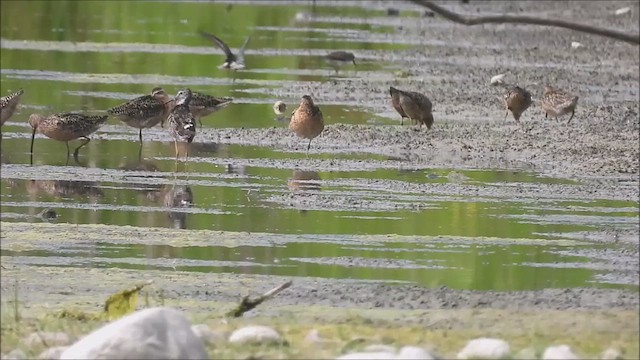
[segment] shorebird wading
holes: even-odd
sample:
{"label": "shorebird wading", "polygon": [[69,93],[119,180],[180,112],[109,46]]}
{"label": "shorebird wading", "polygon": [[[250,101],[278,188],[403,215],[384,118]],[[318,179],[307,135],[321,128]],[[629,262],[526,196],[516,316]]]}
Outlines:
{"label": "shorebird wading", "polygon": [[504,97],[504,102],[506,109],[505,120],[508,115],[509,111],[511,111],[516,122],[519,123],[519,120],[524,111],[528,109],[532,103],[531,94],[526,90],[518,86],[516,86],[508,90]]}
{"label": "shorebird wading", "polygon": [[19,90],[6,96],[0,98],[0,118],[1,120],[0,125],[4,124],[13,114],[15,111],[22,95],[24,92],[21,88]]}
{"label": "shorebird wading", "polygon": [[571,113],[571,115],[567,123],[570,123],[574,115],[578,100],[578,96],[574,96],[562,90],[554,88],[550,86],[545,86],[542,100],[540,102],[541,106],[545,112],[545,119],[549,115],[554,116],[558,120],[557,118],[566,114]]}
{"label": "shorebird wading", "polygon": [[432,103],[426,96],[417,92],[403,91],[390,86],[390,93],[392,100],[392,104],[393,106],[403,118],[406,117],[418,122],[420,127],[424,123],[429,130],[433,124],[434,120],[432,113]]}
{"label": "shorebird wading", "polygon": [[[181,89],[177,94],[175,98],[175,106],[168,117],[169,131],[174,140],[176,155],[176,160],[178,157],[178,141],[190,143],[192,142],[196,134],[196,121],[194,116],[189,109],[189,105],[192,97],[192,93],[190,89]],[[188,149],[185,156],[188,157]]]}
{"label": "shorebird wading", "polygon": [[307,155],[311,145],[311,141],[321,133],[324,129],[323,116],[321,111],[318,106],[315,105],[310,95],[303,95],[300,106],[293,111],[289,125],[289,129],[295,133],[298,136],[305,139],[309,139],[307,150]]}

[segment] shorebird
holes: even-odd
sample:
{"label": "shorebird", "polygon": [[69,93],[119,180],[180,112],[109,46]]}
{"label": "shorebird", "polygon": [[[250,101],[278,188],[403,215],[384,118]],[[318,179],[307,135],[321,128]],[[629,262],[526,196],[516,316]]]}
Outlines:
{"label": "shorebird", "polygon": [[237,55],[233,53],[226,43],[216,36],[212,34],[203,31],[199,31],[200,35],[210,40],[224,52],[226,56],[225,61],[222,65],[218,66],[218,68],[222,69],[241,70],[246,68],[244,61],[244,52],[247,45],[251,37],[246,37],[244,42],[242,46],[238,51]]}
{"label": "shorebird", "polygon": [[[174,140],[176,155],[176,160],[178,157],[178,141],[190,143],[192,142],[196,134],[196,121],[194,115],[191,113],[189,105],[192,97],[192,93],[190,89],[185,88],[180,90],[175,97],[175,106],[168,117],[169,131]],[[188,158],[188,149],[186,155]]]}
{"label": "shorebird", "polygon": [[286,117],[285,113],[287,106],[283,101],[276,101],[273,106],[273,110],[276,116],[276,121],[289,121],[289,117]]}
{"label": "shorebird", "polygon": [[558,117],[570,113],[572,114],[567,123],[570,123],[575,113],[576,105],[577,107],[578,96],[574,96],[566,92],[559,89],[556,89],[550,86],[545,86],[542,100],[540,102],[541,106],[545,112],[545,119],[549,115],[554,116],[558,121]]}
{"label": "shorebird", "polygon": [[135,98],[122,104],[107,110],[108,114],[117,118],[121,121],[130,126],[139,129],[139,142],[142,147],[142,129],[150,128],[160,123],[162,128],[173,105],[172,101],[163,88],[157,87],[152,90],[151,95],[147,95]]}
{"label": "shorebird", "polygon": [[29,118],[28,122],[33,129],[31,141],[31,160],[33,156],[34,142],[36,131],[52,139],[65,142],[67,150],[67,161],[69,157],[69,146],[68,142],[80,138],[84,139],[82,144],[75,149],[73,155],[77,159],[78,153],[81,148],[91,141],[87,136],[94,132],[107,121],[108,116],[94,116],[75,113],[62,113],[46,116],[36,114],[32,114]]}
{"label": "shorebird", "polygon": [[392,105],[396,111],[400,114],[401,118],[401,125],[403,125],[404,118],[408,118],[408,117],[405,113],[400,104],[400,93],[395,88],[391,87],[390,88],[390,93],[391,97]]}
{"label": "shorebird", "polygon": [[351,63],[355,66],[356,65],[354,53],[343,51],[336,51],[332,52],[325,56],[325,60],[332,66],[337,73],[339,68],[343,66]]}
{"label": "shorebird", "polygon": [[508,91],[504,96],[504,103],[506,108],[505,121],[507,117],[510,110],[511,111],[516,122],[519,123],[519,120],[524,111],[528,109],[532,103],[531,94],[526,90],[518,86],[516,86],[508,90]]}
{"label": "shorebird", "polygon": [[232,103],[233,99],[228,97],[215,97],[205,94],[196,92],[192,92],[191,99],[189,103],[189,108],[191,112],[198,121],[202,128],[201,118],[209,115],[217,111],[222,109],[228,105]]}
{"label": "shorebird", "polygon": [[315,105],[310,95],[303,95],[300,106],[293,111],[291,117],[289,124],[289,129],[295,133],[296,135],[305,139],[309,139],[309,141],[306,153],[308,154],[312,140],[320,134],[324,130],[323,116],[321,111],[318,106]]}
{"label": "shorebird", "polygon": [[0,121],[1,119],[0,125],[4,124],[14,113],[20,100],[21,96],[24,92],[21,88],[19,90],[6,96],[0,98]]}
{"label": "shorebird", "polygon": [[[425,124],[428,130],[430,129],[434,121],[432,113],[432,103],[426,96],[417,92],[403,91],[390,86],[390,92],[394,106],[401,116],[410,118],[412,121],[416,121],[420,125]],[[393,99],[397,97],[397,103],[398,107],[396,107],[396,100]]]}

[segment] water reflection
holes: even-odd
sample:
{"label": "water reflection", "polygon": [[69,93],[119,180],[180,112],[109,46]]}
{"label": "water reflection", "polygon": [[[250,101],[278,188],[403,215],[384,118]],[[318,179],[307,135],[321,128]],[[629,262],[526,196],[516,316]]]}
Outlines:
{"label": "water reflection", "polygon": [[96,204],[104,195],[103,191],[99,188],[97,182],[81,181],[57,180],[29,180],[26,184],[27,193],[33,198],[37,198],[39,193],[45,193],[49,195],[60,199],[81,198],[87,198],[89,202]]}
{"label": "water reflection", "polygon": [[294,193],[310,191],[319,191],[321,187],[319,182],[321,179],[318,172],[314,171],[304,170],[299,170],[297,169],[293,171],[292,177],[288,181],[288,187],[290,191]]}
{"label": "water reflection", "polygon": [[[193,193],[190,186],[176,186],[174,185],[167,189],[164,195],[164,206],[172,209],[187,208],[193,206]],[[187,213],[178,210],[168,211],[168,217],[171,221],[172,227],[178,229],[187,229],[186,223]]]}

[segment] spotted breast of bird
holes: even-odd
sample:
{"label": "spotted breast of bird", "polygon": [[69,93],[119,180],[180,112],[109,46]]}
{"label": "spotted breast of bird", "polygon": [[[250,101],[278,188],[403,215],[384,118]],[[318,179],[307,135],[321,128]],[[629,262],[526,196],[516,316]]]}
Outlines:
{"label": "spotted breast of bird", "polygon": [[196,133],[196,120],[194,116],[191,112],[189,106],[191,100],[192,94],[191,90],[187,88],[179,90],[175,97],[175,106],[168,117],[169,131],[174,141],[176,153],[178,157],[178,141],[183,142],[191,143],[195,137]]}
{"label": "spotted breast of bird", "polygon": [[292,113],[288,128],[298,136],[305,139],[309,139],[307,150],[307,155],[310,148],[311,142],[314,138],[321,134],[324,129],[323,115],[319,107],[315,105],[313,99],[308,95],[304,95],[299,106]]}
{"label": "spotted breast of bird", "polygon": [[0,98],[0,125],[4,124],[13,114],[17,108],[18,102],[19,104],[20,99],[24,92],[22,89],[20,89],[6,96]]}

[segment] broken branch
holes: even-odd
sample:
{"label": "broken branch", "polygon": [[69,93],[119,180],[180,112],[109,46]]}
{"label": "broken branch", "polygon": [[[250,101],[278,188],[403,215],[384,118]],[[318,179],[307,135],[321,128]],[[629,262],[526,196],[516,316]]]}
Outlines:
{"label": "broken branch", "polygon": [[291,286],[292,282],[291,280],[283,284],[279,285],[279,286],[268,291],[259,297],[255,299],[249,299],[249,296],[245,296],[241,301],[237,308],[227,313],[227,316],[236,317],[241,317],[244,313],[249,311],[253,309],[259,305],[263,302],[270,299],[276,295],[280,292],[286,289]]}
{"label": "broken branch", "polygon": [[510,23],[536,25],[559,27],[577,31],[606,37],[626,42],[635,45],[640,45],[640,35],[636,34],[630,34],[616,30],[606,29],[591,26],[562,20],[546,19],[528,16],[499,15],[493,16],[467,17],[461,15],[450,11],[427,0],[408,0],[414,3],[425,7],[451,21],[468,26],[490,23],[500,24],[503,23]]}

